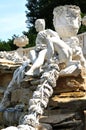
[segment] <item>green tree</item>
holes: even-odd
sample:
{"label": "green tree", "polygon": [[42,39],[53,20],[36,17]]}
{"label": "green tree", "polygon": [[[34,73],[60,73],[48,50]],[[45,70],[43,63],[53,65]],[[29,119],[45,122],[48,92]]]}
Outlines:
{"label": "green tree", "polygon": [[11,49],[9,43],[8,45],[5,41],[1,41],[0,39],[0,51],[10,51]]}
{"label": "green tree", "polygon": [[13,38],[12,39],[8,39],[8,41],[4,41],[0,40],[0,51],[9,51],[14,50],[18,48],[17,46],[13,44],[14,38],[18,36],[15,35],[11,37]]}
{"label": "green tree", "polygon": [[[49,28],[54,29],[53,24],[53,9],[57,6],[68,4],[68,5],[70,4],[79,6],[81,10],[82,14],[81,13],[82,17],[85,15],[86,15],[86,0],[61,0],[63,1],[59,0],[27,0],[27,1],[26,5],[25,5],[27,9],[26,14],[27,19],[26,23],[27,23],[28,32],[25,32],[24,30],[23,34],[27,36],[29,39],[29,44],[25,46],[27,47],[30,47],[35,45],[35,41],[37,33],[34,26],[35,22],[36,19],[40,18],[44,18],[46,22],[46,28]],[[8,51],[17,49],[16,45],[13,44],[13,41],[15,37],[19,37],[15,35],[14,34],[10,40],[9,38],[7,42],[5,41],[1,41],[0,39],[0,51]],[[86,32],[86,26],[82,25],[80,28],[79,33]]]}
{"label": "green tree", "polygon": [[27,0],[27,4],[26,5],[27,9],[26,13],[27,21],[26,21],[28,26],[27,27],[29,28],[30,32],[36,33],[35,32],[34,24],[36,19],[40,18],[44,18],[46,22],[46,28],[50,28],[53,29],[53,20],[52,22],[53,18],[53,10],[56,6],[68,4],[76,5],[80,7],[82,12],[85,13],[86,13],[86,0],[61,0],[63,1],[59,0]]}
{"label": "green tree", "polygon": [[39,2],[36,0],[27,0],[27,2],[26,6],[28,10],[29,11],[26,11],[27,22],[26,20],[27,24],[27,28],[28,26],[29,30],[34,23],[37,18],[38,18],[39,14]]}
{"label": "green tree", "polygon": [[16,50],[18,47],[17,46],[13,44],[14,39],[19,36],[13,35],[11,39],[8,39],[7,44],[9,44],[9,45],[11,49],[12,50]]}
{"label": "green tree", "polygon": [[29,39],[29,44],[27,44],[24,48],[32,47],[35,46],[35,42],[37,34],[32,32],[32,29],[31,32],[23,32],[23,34],[27,36]]}

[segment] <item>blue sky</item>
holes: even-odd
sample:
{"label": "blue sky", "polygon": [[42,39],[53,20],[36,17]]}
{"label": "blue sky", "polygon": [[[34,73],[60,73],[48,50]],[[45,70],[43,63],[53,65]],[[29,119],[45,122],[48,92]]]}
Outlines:
{"label": "blue sky", "polygon": [[27,31],[27,24],[25,22],[27,19],[25,15],[26,15],[25,11],[27,10],[26,6],[25,8],[26,0],[0,0],[0,40],[4,40],[7,41],[10,37],[11,39],[14,34],[21,36],[23,31]]}

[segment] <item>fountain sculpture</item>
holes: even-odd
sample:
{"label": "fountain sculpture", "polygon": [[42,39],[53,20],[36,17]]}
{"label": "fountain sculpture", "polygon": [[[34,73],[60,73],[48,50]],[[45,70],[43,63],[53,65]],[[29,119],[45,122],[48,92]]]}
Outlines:
{"label": "fountain sculpture", "polygon": [[[32,99],[29,100],[29,103],[28,114],[25,115],[23,119],[22,118],[19,125],[15,127],[11,126],[1,130],[12,130],[10,129],[17,130],[38,130],[37,126],[39,125],[39,120],[48,104],[49,100],[49,99],[52,95],[54,90],[53,90],[56,86],[56,81],[58,80],[59,76],[76,76],[80,73],[82,68],[86,68],[86,61],[83,55],[82,49],[80,48],[79,43],[77,36],[78,31],[81,24],[80,10],[79,7],[70,5],[64,5],[66,6],[61,6],[54,8],[53,13],[54,17],[53,18],[53,22],[55,29],[55,31],[54,31],[50,29],[45,29],[45,23],[44,19],[37,19],[35,23],[35,27],[38,32],[36,40],[36,45],[35,49],[30,51],[28,60],[26,59],[19,68],[14,71],[13,77],[7,88],[7,89],[4,94],[4,96],[0,104],[0,111],[6,109],[10,104],[9,94],[15,89],[15,84],[19,85],[21,81],[31,81],[31,78],[37,83],[37,87],[33,94]],[[35,77],[39,77],[37,81],[35,81]],[[28,69],[25,68],[29,67],[28,68]]]}

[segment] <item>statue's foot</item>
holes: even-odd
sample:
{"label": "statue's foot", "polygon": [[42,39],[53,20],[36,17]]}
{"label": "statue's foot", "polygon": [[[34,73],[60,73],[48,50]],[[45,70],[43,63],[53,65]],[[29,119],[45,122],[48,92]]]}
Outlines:
{"label": "statue's foot", "polygon": [[28,76],[33,76],[33,74],[34,76],[33,71],[30,70],[26,72],[25,75]]}
{"label": "statue's foot", "polygon": [[24,77],[23,81],[27,81],[32,79],[33,78],[33,74],[31,72],[30,74],[28,70],[25,74],[25,79]]}
{"label": "statue's foot", "polygon": [[18,128],[18,130],[37,130],[33,127],[28,125],[22,125],[24,124],[20,125],[16,128]]}

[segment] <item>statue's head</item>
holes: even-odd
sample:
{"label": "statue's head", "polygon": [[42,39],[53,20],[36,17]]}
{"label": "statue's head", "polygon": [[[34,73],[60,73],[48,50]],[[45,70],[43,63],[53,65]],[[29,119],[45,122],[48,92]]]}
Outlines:
{"label": "statue's head", "polygon": [[35,27],[37,32],[39,32],[45,30],[45,20],[43,19],[37,19],[35,22]]}
{"label": "statue's head", "polygon": [[81,23],[80,8],[78,6],[72,5],[66,5],[62,6],[59,6],[55,8],[54,7],[53,14],[53,22],[55,29],[59,35],[59,36],[64,38],[73,36],[77,35],[79,28],[81,24]]}

